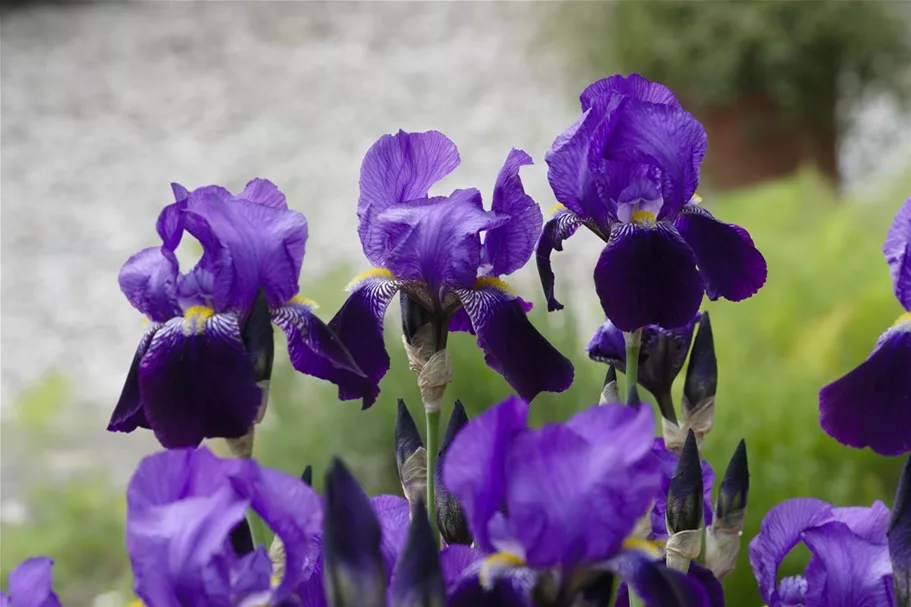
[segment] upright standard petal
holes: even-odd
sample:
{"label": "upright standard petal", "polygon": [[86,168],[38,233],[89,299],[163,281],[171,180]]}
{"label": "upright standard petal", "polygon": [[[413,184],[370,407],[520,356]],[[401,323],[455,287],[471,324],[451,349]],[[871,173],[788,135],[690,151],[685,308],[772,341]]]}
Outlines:
{"label": "upright standard petal", "polygon": [[373,386],[369,382],[340,338],[313,313],[313,304],[306,301],[293,301],[271,312],[273,320],[285,333],[288,341],[289,357],[295,369],[300,372],[330,381],[339,387],[340,397],[363,398]]}
{"label": "upright standard petal", "polygon": [[911,311],[911,196],[905,202],[892,223],[883,247],[883,253],[890,268],[895,295],[906,310]]}
{"label": "upright standard petal", "polygon": [[511,397],[472,420],[458,433],[447,452],[444,469],[447,486],[451,492],[461,503],[477,546],[487,552],[495,552],[488,527],[491,520],[500,510],[506,490],[507,476],[507,456],[510,445],[516,434],[527,426],[528,403],[516,397]]}
{"label": "upright standard petal", "polygon": [[285,195],[280,191],[276,185],[267,179],[255,178],[247,183],[245,189],[240,193],[236,198],[278,209],[288,209]]}
{"label": "upright standard petal", "polygon": [[739,226],[718,221],[707,211],[695,205],[686,205],[674,221],[676,228],[695,253],[698,266],[705,282],[706,292],[711,301],[723,297],[731,301],[739,301],[754,295],[766,281],[767,267],[765,259],[755,246],[747,231]]}
{"label": "upright standard petal", "polygon": [[536,264],[549,311],[561,310],[564,306],[555,297],[554,290],[555,276],[553,272],[550,258],[553,251],[563,251],[563,241],[573,235],[582,223],[581,219],[571,211],[558,206],[558,210],[549,218],[542,231],[535,250]]}
{"label": "upright standard petal", "polygon": [[307,222],[302,214],[285,208],[234,198],[227,202],[208,196],[198,196],[195,191],[186,202],[186,229],[201,242],[204,250],[203,262],[214,268],[214,275],[212,300],[218,310],[237,309],[248,310],[261,287],[271,307],[277,307],[290,300],[299,291],[298,282],[308,234]]}
{"label": "upright standard petal", "polygon": [[593,105],[596,100],[605,96],[620,94],[645,102],[671,106],[677,108],[681,107],[679,102],[671,90],[664,85],[656,82],[652,82],[638,74],[632,73],[628,76],[616,75],[596,81],[589,85],[580,96],[583,112]]}
{"label": "upright standard petal", "polygon": [[129,258],[122,267],[118,276],[120,288],[132,305],[154,322],[165,322],[181,313],[177,303],[177,286],[178,264],[175,256],[159,247],[150,247],[143,250]]}
{"label": "upright standard petal", "polygon": [[778,568],[785,555],[801,540],[801,534],[807,529],[821,525],[831,520],[832,507],[821,500],[810,498],[794,498],[775,506],[766,516],[761,525],[759,534],[749,543],[749,559],[762,597],[769,606],[779,604],[779,591],[776,587]]}
{"label": "upright standard petal", "polygon": [[339,398],[343,400],[363,398],[363,408],[369,408],[375,401],[379,392],[378,384],[389,368],[390,360],[383,339],[383,328],[386,309],[402,285],[388,270],[379,269],[366,272],[358,276],[348,285],[347,290],[351,293],[341,308],[327,325],[341,340],[353,357],[358,367],[367,376],[352,386],[348,381],[339,384]]}
{"label": "upright standard petal", "polygon": [[481,262],[481,245],[479,233],[502,225],[509,220],[509,216],[486,212],[481,206],[480,193],[475,189],[457,190],[447,198],[434,198],[432,203],[414,206],[399,205],[380,214],[376,225],[395,234],[396,245],[385,258],[386,265],[399,279],[418,281],[427,284],[432,297],[437,295],[441,285],[471,286],[476,278]]}
{"label": "upright standard petal", "polygon": [[911,352],[911,317],[886,331],[866,361],[846,375],[822,388],[819,393],[820,424],[827,433],[841,443],[856,448],[869,447],[880,455],[899,455],[911,451],[911,434],[907,430],[911,421]]}
{"label": "upright standard petal", "polygon": [[887,593],[888,577],[891,572],[888,551],[884,545],[865,541],[852,532],[847,525],[835,521],[805,531],[801,537],[814,555],[806,572],[807,588],[805,599],[807,605],[818,605],[828,607],[875,607],[891,605]]}
{"label": "upright standard petal", "polygon": [[542,391],[561,392],[571,385],[573,378],[573,367],[571,362],[554,348],[531,324],[518,298],[504,282],[492,278],[478,279],[474,289],[460,289],[455,291],[470,318],[480,346],[485,353],[485,358],[489,366],[503,375],[516,392],[523,398],[530,401]]}
{"label": "upright standard petal", "polygon": [[698,310],[704,290],[704,283],[696,268],[696,260],[693,251],[672,227],[659,222],[655,227],[640,227],[634,224],[617,225],[612,232],[610,240],[601,255],[594,272],[596,290],[607,318],[622,331],[630,332],[648,325],[655,324],[669,329],[684,326],[691,321]]}
{"label": "upright standard petal", "polygon": [[532,158],[522,150],[512,149],[497,177],[492,200],[492,209],[495,213],[509,216],[509,221],[501,226],[487,232],[483,246],[482,267],[490,266],[486,273],[492,276],[508,275],[524,266],[530,257],[540,234],[543,218],[539,205],[525,192],[519,173],[520,166],[533,164]]}
{"label": "upright standard petal", "polygon": [[689,113],[673,106],[656,104],[627,98],[621,110],[603,153],[604,160],[652,166],[660,168],[663,203],[658,219],[673,217],[691,199],[699,183],[700,165],[707,146],[706,134],[701,124]]}
{"label": "upright standard petal", "polygon": [[454,170],[460,163],[458,150],[454,143],[440,132],[407,133],[400,130],[397,134],[383,136],[372,145],[365,156],[361,167],[360,180],[360,192],[357,211],[359,220],[358,231],[365,255],[375,266],[384,267],[388,264],[385,257],[390,249],[383,230],[374,222],[379,214],[396,204],[426,198],[431,186]]}
{"label": "upright standard petal", "polygon": [[[52,568],[54,561],[46,557],[35,557],[24,560],[9,575],[9,594],[8,598],[0,592],[0,603],[7,605],[11,604],[15,607],[61,607],[61,603],[52,589]],[[4,598],[9,602],[3,603]]]}
{"label": "upright standard petal", "polygon": [[161,444],[167,448],[196,446],[206,437],[236,438],[244,435],[254,422],[262,400],[262,391],[257,385],[253,367],[242,341],[236,317],[225,314],[213,314],[211,310],[200,309],[188,311],[186,318],[176,318],[169,321],[155,333],[139,366],[139,385],[145,417]]}

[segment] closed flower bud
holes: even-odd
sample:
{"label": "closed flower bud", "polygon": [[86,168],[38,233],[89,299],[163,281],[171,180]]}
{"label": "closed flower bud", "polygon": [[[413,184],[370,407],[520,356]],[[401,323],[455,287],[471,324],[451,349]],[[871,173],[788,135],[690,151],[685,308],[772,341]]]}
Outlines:
{"label": "closed flower bud", "polygon": [[395,433],[395,447],[397,467],[404,494],[413,507],[419,497],[424,498],[426,491],[426,454],[421,437],[414,421],[403,399],[399,399]]}
{"label": "closed flower bud", "polygon": [[676,470],[671,480],[667,498],[666,521],[669,535],[682,531],[699,529],[702,525],[703,511],[703,484],[701,463],[694,434],[690,431],[687,437],[680,455]]}
{"label": "closed flower bud", "polygon": [[274,340],[271,314],[264,291],[260,289],[244,322],[242,330],[242,339],[253,366],[256,380],[262,386],[262,382],[267,382],[271,379],[274,357]]}
{"label": "closed flower bud", "polygon": [[421,304],[408,294],[403,291],[399,293],[403,334],[408,344],[412,344],[415,336],[417,336],[422,327],[433,322],[433,316]]}
{"label": "closed flower bud", "polygon": [[323,545],[324,577],[327,594],[333,607],[386,607],[386,576],[381,547],[381,528],[369,499],[356,480],[340,460],[334,458],[325,477],[325,505],[323,527]]}
{"label": "closed flower bud", "polygon": [[745,441],[741,439],[729,463],[719,488],[715,506],[715,519],[724,520],[741,511],[746,510],[749,488],[749,469]]}
{"label": "closed flower bud", "polygon": [[685,418],[688,413],[706,406],[709,399],[714,399],[717,388],[717,362],[711,325],[708,312],[703,312],[692,348],[684,386],[684,399],[682,405]]}
{"label": "closed flower bud", "polygon": [[308,486],[312,486],[312,474],[313,470],[311,465],[307,465],[301,475],[301,480]]}
{"label": "closed flower bud", "polygon": [[734,570],[740,548],[743,525],[749,490],[749,471],[745,441],[741,439],[729,463],[719,488],[715,504],[715,516],[712,524],[706,534],[706,551],[705,562],[718,579],[722,579]]}
{"label": "closed flower bud", "polygon": [[610,364],[606,373],[604,382],[599,401],[599,404],[616,403],[622,402],[621,399],[618,384],[616,368],[613,364]]}
{"label": "closed flower bud", "polygon": [[890,525],[887,535],[890,556],[892,563],[894,586],[895,607],[911,607],[911,457],[906,462],[900,477],[894,503]]}
{"label": "closed flower bud", "polygon": [[396,563],[391,588],[391,607],[444,607],[446,603],[446,589],[436,544],[423,499],[419,497],[413,509],[410,525],[405,543]]}
{"label": "closed flower bud", "polygon": [[472,537],[463,510],[458,502],[446,488],[443,474],[445,454],[459,430],[469,422],[461,401],[456,400],[435,465],[435,500],[437,524],[443,538],[447,544],[460,544],[471,545]]}

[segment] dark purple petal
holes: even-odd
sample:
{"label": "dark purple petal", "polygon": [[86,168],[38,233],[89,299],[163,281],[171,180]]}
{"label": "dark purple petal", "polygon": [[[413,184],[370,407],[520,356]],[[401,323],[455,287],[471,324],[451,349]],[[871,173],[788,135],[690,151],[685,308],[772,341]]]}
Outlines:
{"label": "dark purple petal", "polygon": [[570,361],[556,350],[531,324],[519,300],[502,281],[490,278],[479,280],[476,289],[455,291],[470,318],[480,346],[490,367],[501,373],[520,397],[530,401],[542,391],[561,392],[571,385],[573,378],[573,367]]}
{"label": "dark purple petal", "polygon": [[509,216],[486,212],[480,205],[480,193],[473,189],[455,191],[450,197],[439,199],[434,203],[415,206],[400,205],[390,208],[378,217],[377,226],[395,234],[396,245],[384,259],[385,265],[398,279],[419,281],[427,284],[432,295],[443,285],[469,287],[475,282],[481,262],[481,245],[479,233],[502,225],[509,221]]}
{"label": "dark purple petal", "polygon": [[845,524],[833,522],[804,531],[802,538],[812,552],[817,563],[813,570],[823,575],[812,575],[809,567],[807,573],[807,589],[805,600],[807,605],[824,605],[828,607],[876,607],[888,605],[886,589],[883,579],[891,573],[891,567],[886,546],[865,541],[857,536]]}
{"label": "dark purple petal", "polygon": [[307,221],[301,213],[283,208],[233,198],[227,202],[212,196],[200,196],[196,190],[187,201],[185,222],[187,231],[197,238],[203,246],[204,254],[200,264],[213,269],[213,302],[218,311],[235,308],[242,310],[248,309],[259,289],[263,289],[271,307],[277,307],[289,301],[298,291],[298,282],[308,234]]}
{"label": "dark purple petal", "polygon": [[275,184],[266,179],[257,178],[247,182],[245,189],[236,198],[278,209],[288,209],[285,195],[281,192]]}
{"label": "dark purple petal", "polygon": [[652,82],[638,74],[632,72],[629,76],[615,75],[592,83],[581,94],[580,99],[583,111],[591,107],[596,99],[609,95],[620,94],[628,96],[641,101],[671,106],[677,108],[681,107],[679,102],[669,88],[662,84],[656,82]]}
{"label": "dark purple petal", "polygon": [[898,212],[888,233],[883,248],[883,253],[890,268],[895,295],[906,310],[911,311],[911,197],[909,197]]}
{"label": "dark purple petal", "polygon": [[488,231],[483,245],[482,262],[491,266],[486,273],[492,276],[508,275],[524,266],[530,257],[540,234],[543,217],[539,206],[525,191],[519,173],[520,166],[533,164],[532,158],[522,150],[512,149],[497,177],[493,195],[492,209],[495,213],[509,216],[509,221],[500,227]]}
{"label": "dark purple petal", "polygon": [[688,575],[667,568],[663,562],[650,560],[639,554],[630,553],[615,561],[617,570],[626,581],[618,589],[615,607],[629,607],[629,586],[633,587],[637,595],[648,606],[703,607],[724,607],[723,594],[719,583],[712,577],[714,584],[702,573],[694,570],[692,564]]}
{"label": "dark purple petal", "polygon": [[480,573],[485,557],[480,550],[468,546],[456,545],[444,547],[440,555],[441,566],[446,583],[448,599],[447,607],[532,607],[530,596],[531,589],[534,583],[534,576],[527,570],[514,570],[492,580],[492,587],[486,588],[481,584]]}
{"label": "dark purple petal", "polygon": [[655,324],[669,329],[684,326],[691,322],[699,307],[704,290],[704,283],[696,267],[694,253],[672,226],[660,222],[654,227],[643,227],[633,224],[617,225],[601,255],[594,272],[595,285],[605,314],[620,330],[629,332],[648,325]]}
{"label": "dark purple petal", "polygon": [[46,557],[34,557],[25,560],[16,567],[9,575],[9,594],[6,605],[12,604],[13,607],[61,607],[61,603],[52,589],[52,568],[54,561]]}
{"label": "dark purple petal", "polygon": [[261,404],[262,393],[256,382],[253,367],[244,348],[236,318],[228,314],[208,315],[195,313],[193,317],[172,319],[156,332],[139,367],[139,386],[146,419],[161,444],[167,448],[196,446],[205,438],[236,438],[244,435],[252,425]]}
{"label": "dark purple petal", "polygon": [[293,301],[288,304],[272,311],[272,320],[285,332],[288,342],[289,356],[293,366],[299,372],[330,381],[338,386],[341,393],[354,394],[358,397],[364,397],[364,393],[358,393],[358,389],[365,386],[365,375],[358,367],[353,357],[337,335],[312,312],[313,304]]}
{"label": "dark purple petal", "polygon": [[507,474],[507,454],[514,436],[527,426],[528,403],[516,397],[511,397],[471,420],[458,434],[448,450],[444,465],[447,487],[461,504],[476,543],[485,552],[496,552],[491,542],[488,526],[490,521],[500,510],[506,492]]}
{"label": "dark purple petal", "polygon": [[510,527],[524,547],[528,564],[533,567],[562,566],[568,568],[605,559],[615,555],[649,505],[659,486],[658,460],[650,453],[655,419],[648,407],[633,408],[617,405],[594,406],[576,415],[565,425],[549,425],[539,430],[526,431],[515,439],[508,461],[509,476],[507,499]]}
{"label": "dark purple petal", "polygon": [[149,428],[142,405],[139,382],[139,366],[146,353],[154,335],[162,325],[156,323],[148,329],[141,339],[135,353],[117,404],[111,416],[107,429],[108,431],[125,432],[131,432],[138,427]]}
{"label": "dark purple petal", "polygon": [[536,263],[549,311],[561,310],[564,306],[555,298],[554,291],[555,276],[553,272],[550,258],[553,251],[563,251],[563,241],[573,235],[582,223],[580,218],[570,211],[561,208],[552,215],[544,226],[537,244],[535,253]]}
{"label": "dark purple petal", "polygon": [[749,543],[749,558],[759,589],[760,594],[767,605],[776,605],[780,599],[776,587],[778,568],[785,555],[800,541],[802,532],[831,520],[832,506],[814,498],[794,498],[775,506],[766,516],[761,525],[759,534]]}
{"label": "dark purple petal", "polygon": [[454,143],[441,133],[434,131],[419,133],[407,133],[400,130],[397,134],[383,136],[372,145],[365,156],[361,167],[360,182],[360,193],[357,212],[359,220],[358,233],[366,256],[375,266],[386,266],[385,257],[389,250],[385,230],[375,224],[377,216],[393,205],[427,197],[430,187],[457,167],[460,162],[458,151]]}
{"label": "dark purple petal", "polygon": [[859,366],[846,375],[822,388],[819,394],[820,424],[827,433],[841,443],[856,448],[870,447],[874,452],[883,455],[899,455],[911,451],[911,432],[907,431],[911,421],[911,352],[911,319],[888,330],[882,335],[870,356]]}
{"label": "dark purple petal", "polygon": [[390,603],[395,607],[444,607],[446,602],[446,593],[445,584],[441,568],[439,551],[423,500],[418,498],[405,544],[395,566],[390,585]]}
{"label": "dark purple petal", "polygon": [[482,561],[485,557],[484,553],[480,550],[466,545],[454,545],[444,547],[440,555],[441,566],[444,578],[449,592],[451,592],[471,566]]}
{"label": "dark purple petal", "polygon": [[659,218],[672,217],[691,199],[699,183],[700,165],[706,150],[707,138],[702,125],[689,113],[673,106],[648,103],[627,97],[603,154],[604,160],[660,167],[663,204]]}
{"label": "dark purple petal", "polygon": [[764,258],[755,246],[748,232],[739,226],[718,221],[708,212],[697,206],[689,205],[684,207],[674,222],[676,228],[695,253],[698,266],[705,281],[706,293],[712,301],[722,297],[732,301],[739,301],[754,295],[766,281],[767,266]]}
{"label": "dark purple petal", "polygon": [[351,294],[341,308],[329,322],[328,327],[342,340],[366,378],[359,378],[355,384],[349,380],[339,386],[339,398],[343,400],[362,398],[364,409],[368,408],[374,403],[379,392],[379,382],[389,368],[390,361],[383,339],[383,321],[387,307],[401,286],[388,270],[371,270],[356,277],[347,288]]}
{"label": "dark purple petal", "polygon": [[178,263],[173,255],[159,247],[149,247],[130,257],[120,270],[118,280],[121,290],[134,307],[155,322],[164,322],[180,314],[177,304],[177,287]]}

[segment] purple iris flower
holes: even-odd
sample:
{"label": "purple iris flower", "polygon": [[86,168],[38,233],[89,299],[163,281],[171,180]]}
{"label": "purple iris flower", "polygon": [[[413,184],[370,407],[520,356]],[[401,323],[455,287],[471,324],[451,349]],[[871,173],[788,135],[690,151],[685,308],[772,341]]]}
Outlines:
{"label": "purple iris flower", "polygon": [[[216,185],[190,191],[173,184],[176,201],[161,212],[157,228],[163,245],[142,250],[125,263],[118,276],[122,291],[134,307],[145,314],[152,323],[141,340],[108,429],[129,432],[138,427],[150,428],[166,448],[197,446],[202,439],[214,437],[236,438],[244,435],[262,412],[272,364],[272,320],[286,332],[291,360],[296,370],[337,383],[342,399],[366,395],[366,380],[340,339],[313,314],[314,303],[298,296],[298,281],[307,235],[307,223],[302,214],[288,209],[284,196],[270,181],[255,179],[237,196]],[[185,230],[200,241],[203,257],[188,274],[180,274],[175,251]]]}
{"label": "purple iris flower", "polygon": [[843,444],[857,448],[869,447],[880,455],[897,455],[911,451],[911,377],[911,276],[911,197],[898,212],[889,231],[882,251],[890,269],[895,294],[905,311],[892,326],[882,334],[867,359],[848,374],[822,388],[819,394],[820,424],[828,434]]}
{"label": "purple iris flower", "polygon": [[9,575],[9,594],[0,591],[0,607],[61,607],[61,603],[52,589],[52,571],[53,561],[46,557],[33,557],[21,562]]}
{"label": "purple iris flower", "polygon": [[376,268],[359,276],[349,285],[351,296],[329,324],[349,346],[359,366],[374,383],[373,399],[378,392],[378,383],[390,366],[382,336],[384,311],[397,292],[402,291],[420,307],[441,334],[436,343],[445,345],[446,330],[472,329],[489,365],[503,375],[520,396],[529,400],[542,391],[562,391],[572,383],[573,367],[529,322],[520,299],[499,277],[520,269],[530,257],[541,228],[542,214],[533,199],[524,192],[518,168],[533,161],[522,150],[511,150],[494,186],[491,211],[483,208],[480,191],[472,188],[453,191],[449,196],[427,196],[432,185],[455,169],[461,161],[455,144],[439,132],[399,133],[382,137],[368,151],[361,166],[358,231],[365,255]]}
{"label": "purple iris flower", "polygon": [[[750,542],[749,557],[762,597],[770,607],[888,607],[893,605],[891,566],[886,533],[889,526],[890,512],[882,502],[877,501],[870,507],[835,507],[814,498],[795,498],[782,503],[773,508],[764,519],[759,534]],[[812,555],[804,574],[778,580],[778,569],[783,559],[800,541],[807,545]]]}
{"label": "purple iris flower", "polygon": [[764,284],[767,272],[766,263],[744,228],[719,221],[698,205],[697,189],[700,167],[707,145],[704,129],[692,115],[683,110],[670,89],[632,73],[628,78],[618,75],[592,83],[580,96],[583,116],[556,140],[545,158],[549,167],[548,178],[558,202],[562,205],[546,224],[537,246],[536,260],[550,311],[564,307],[554,298],[554,277],[549,256],[583,224],[607,243],[594,270],[594,283],[606,316],[623,332],[654,324],[669,328],[685,326],[697,312],[704,292],[713,300],[722,297],[735,302],[752,296]]}
{"label": "purple iris flower", "polygon": [[[667,498],[671,483],[671,479],[675,472],[679,459],[677,455],[666,448],[663,438],[655,438],[652,450],[661,462],[661,485],[655,496],[655,502],[651,512],[652,531],[648,539],[658,541],[666,541],[668,536],[665,518],[667,505]],[[706,460],[702,460],[701,464],[703,484],[703,515],[706,528],[710,526],[713,520],[712,493],[715,476],[712,467]]]}
{"label": "purple iris flower", "polygon": [[[134,576],[136,593],[146,605],[160,607],[205,604],[214,607],[229,607],[237,605],[276,605],[294,593],[313,569],[312,540],[319,531],[322,514],[319,499],[300,479],[277,471],[261,468],[254,460],[218,458],[205,448],[172,450],[155,454],[142,461],[131,479],[127,492],[127,547]],[[251,507],[284,542],[286,557],[284,576],[272,584],[272,563],[263,547],[241,555],[232,548],[230,534]]]}

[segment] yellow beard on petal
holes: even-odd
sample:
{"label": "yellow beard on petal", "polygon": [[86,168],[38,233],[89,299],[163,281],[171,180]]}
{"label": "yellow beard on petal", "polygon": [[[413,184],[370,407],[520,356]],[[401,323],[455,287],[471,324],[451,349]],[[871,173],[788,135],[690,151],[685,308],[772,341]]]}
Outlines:
{"label": "yellow beard on petal", "polygon": [[630,537],[623,541],[623,548],[630,550],[635,550],[646,553],[653,558],[660,558],[662,555],[661,547],[665,544],[661,541],[651,541]]}
{"label": "yellow beard on petal", "polygon": [[345,288],[346,291],[350,291],[354,290],[361,285],[361,283],[374,278],[380,278],[388,280],[395,280],[394,274],[389,270],[385,268],[374,268],[358,274],[353,278]]}
{"label": "yellow beard on petal", "polygon": [[295,295],[289,302],[289,304],[293,304],[302,305],[314,310],[318,308],[319,304],[313,300],[304,296],[300,295]]}
{"label": "yellow beard on petal", "polygon": [[568,209],[564,205],[560,203],[556,203],[547,213],[545,216],[548,219],[559,212],[563,211]]}
{"label": "yellow beard on petal", "polygon": [[893,325],[893,327],[899,327],[906,324],[908,325],[907,329],[911,330],[911,312],[906,312],[898,317],[898,318]]}
{"label": "yellow beard on petal", "polygon": [[494,583],[497,573],[510,569],[524,567],[525,563],[523,558],[515,554],[508,552],[498,552],[485,558],[482,564],[479,574],[479,580],[481,587],[489,589],[493,588]]}
{"label": "yellow beard on petal", "polygon": [[185,312],[182,327],[184,335],[189,336],[202,334],[205,328],[206,323],[215,313],[213,309],[205,306],[192,306]]}
{"label": "yellow beard on petal", "polygon": [[649,211],[641,210],[635,210],[631,216],[631,222],[634,223],[645,226],[653,226],[656,222],[656,214]]}
{"label": "yellow beard on petal", "polygon": [[481,289],[491,287],[513,296],[517,295],[514,289],[506,282],[496,277],[487,276],[478,278],[474,286],[474,289]]}

